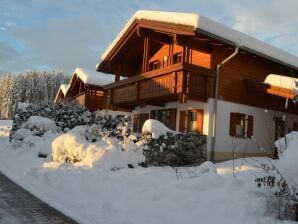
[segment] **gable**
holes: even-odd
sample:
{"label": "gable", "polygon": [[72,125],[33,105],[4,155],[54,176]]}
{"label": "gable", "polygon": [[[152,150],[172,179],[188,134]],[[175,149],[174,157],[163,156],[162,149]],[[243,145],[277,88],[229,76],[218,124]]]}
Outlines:
{"label": "gable", "polygon": [[[142,48],[140,44],[134,36],[128,37],[131,35],[131,31],[135,29],[136,33],[138,34],[138,28],[136,28],[136,24],[143,23],[143,27],[149,29],[158,30],[170,34],[190,35],[201,34],[213,39],[220,41],[233,46],[239,46],[241,49],[268,59],[295,69],[298,67],[298,57],[297,57],[279,49],[247,35],[232,29],[201,15],[192,13],[162,12],[158,11],[140,10],[142,11],[137,11],[101,57],[101,63],[97,65],[97,70],[109,73],[115,73],[111,67],[115,65],[106,65],[107,61],[111,62],[111,60],[116,51],[122,48],[124,39],[126,38],[131,39],[133,43],[130,48],[133,52],[135,48]],[[118,63],[115,61],[116,66],[124,62]],[[143,55],[139,53],[138,55]]]}

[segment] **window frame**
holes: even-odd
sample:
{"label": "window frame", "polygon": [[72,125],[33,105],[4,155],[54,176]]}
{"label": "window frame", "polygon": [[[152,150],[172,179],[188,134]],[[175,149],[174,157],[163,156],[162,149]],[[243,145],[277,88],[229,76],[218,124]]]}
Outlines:
{"label": "window frame", "polygon": [[[231,112],[230,115],[230,126],[229,135],[236,138],[243,138],[241,139],[251,138],[253,135],[253,123],[254,117],[251,115],[246,114],[242,113],[237,113]],[[239,123],[242,130],[242,134],[237,133],[237,125],[239,125]]]}
{"label": "window frame", "polygon": [[[155,119],[161,122],[170,129],[175,131],[176,127],[177,109],[175,108],[167,108],[169,109],[151,110],[150,115],[150,119]],[[164,117],[165,116],[167,117]]]}
{"label": "window frame", "polygon": [[158,60],[156,60],[149,63],[149,70],[151,71],[156,70],[160,68],[161,68],[161,62]]}

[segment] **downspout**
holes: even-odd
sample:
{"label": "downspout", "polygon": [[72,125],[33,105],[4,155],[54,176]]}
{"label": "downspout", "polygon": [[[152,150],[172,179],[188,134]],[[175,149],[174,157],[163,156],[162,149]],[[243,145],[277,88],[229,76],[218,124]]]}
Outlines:
{"label": "downspout", "polygon": [[213,111],[212,134],[212,138],[211,151],[210,160],[213,161],[214,161],[215,145],[216,134],[217,122],[217,110],[218,94],[218,90],[219,80],[220,70],[221,66],[222,66],[229,61],[238,54],[239,50],[239,48],[240,47],[236,46],[235,51],[229,56],[220,63],[218,64],[216,68],[215,87],[214,104]]}

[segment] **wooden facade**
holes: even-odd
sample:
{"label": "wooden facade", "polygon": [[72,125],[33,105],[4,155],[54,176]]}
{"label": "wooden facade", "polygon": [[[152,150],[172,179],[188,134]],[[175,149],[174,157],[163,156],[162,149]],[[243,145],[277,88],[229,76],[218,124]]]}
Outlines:
{"label": "wooden facade", "polygon": [[[200,30],[193,26],[142,19],[135,19],[117,40],[114,46],[108,51],[103,60],[97,67],[97,71],[113,74],[117,77],[128,77],[122,81],[118,79],[113,83],[104,86],[104,90],[107,96],[106,104],[115,110],[120,109],[134,110],[136,108],[146,108],[134,116],[134,130],[139,132],[144,121],[150,117],[164,122],[169,128],[178,130],[182,132],[192,132],[203,133],[204,116],[208,118],[211,124],[211,118],[210,109],[213,105],[209,105],[207,116],[201,106],[184,109],[173,108],[167,104],[175,102],[182,104],[192,101],[207,103],[210,98],[214,100],[217,66],[235,51],[236,45],[225,38]],[[285,109],[285,98],[293,99],[294,95],[289,91],[262,84],[268,74],[278,74],[293,77],[298,77],[298,70],[288,65],[254,50],[239,46],[241,47],[235,57],[220,68],[218,83],[218,99],[227,102],[231,102],[236,104],[285,112],[292,114],[297,114],[294,103],[290,101]],[[230,136],[235,136],[234,130],[236,126],[231,125],[247,114],[231,111],[230,115],[237,114],[237,120],[230,116]],[[247,132],[245,136],[252,136],[253,130],[253,117],[249,115],[249,125],[241,127]],[[160,109],[147,109],[155,105]]]}
{"label": "wooden facade", "polygon": [[74,74],[70,82],[68,90],[63,100],[69,102],[80,105],[85,107],[91,111],[103,109],[105,109],[107,105],[107,99],[106,95],[102,86],[90,85],[85,83],[75,74]]}
{"label": "wooden facade", "polygon": [[[216,66],[233,52],[235,47],[224,41],[196,31],[194,27],[153,21],[136,20],[130,27],[100,65],[98,71],[116,74],[128,77],[128,78],[103,87],[109,92],[110,103],[115,107],[129,107],[151,105],[162,105],[167,102],[177,101],[183,103],[190,99],[201,101],[214,97],[214,89]],[[245,84],[247,79],[262,82],[269,73],[291,75],[297,78],[298,72],[284,65],[260,56],[249,51],[240,49],[239,53],[221,69],[219,80],[219,98],[231,102],[277,110],[281,110],[280,105],[275,105],[276,97],[260,92],[255,92]]]}

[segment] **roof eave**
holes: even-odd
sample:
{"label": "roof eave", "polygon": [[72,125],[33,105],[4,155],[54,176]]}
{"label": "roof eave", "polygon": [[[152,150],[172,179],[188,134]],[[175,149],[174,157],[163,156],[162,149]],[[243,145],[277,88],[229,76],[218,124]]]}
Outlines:
{"label": "roof eave", "polygon": [[295,66],[287,63],[278,59],[262,53],[248,47],[239,45],[240,44],[227,39],[214,34],[206,31],[199,28],[197,28],[196,31],[198,34],[202,34],[215,39],[223,42],[232,46],[237,47],[238,47],[243,50],[259,56],[274,62],[281,64],[285,66],[293,69],[298,70],[298,67]]}

